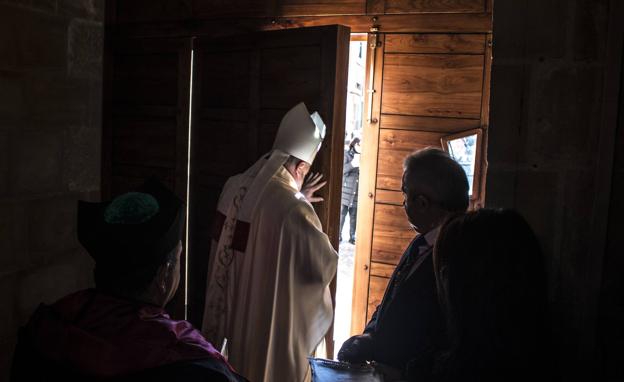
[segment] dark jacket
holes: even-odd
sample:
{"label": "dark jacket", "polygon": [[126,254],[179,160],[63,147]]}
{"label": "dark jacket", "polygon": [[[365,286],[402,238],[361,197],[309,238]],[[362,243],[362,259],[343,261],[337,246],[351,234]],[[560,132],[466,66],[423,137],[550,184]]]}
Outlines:
{"label": "dark jacket", "polygon": [[[405,372],[408,363],[416,359],[430,358],[440,348],[443,337],[443,327],[441,311],[438,304],[431,249],[422,254],[418,254],[418,246],[415,239],[408,247],[402,257],[386,289],[383,300],[374,313],[364,332],[372,335],[374,343],[373,360],[392,366]],[[395,291],[397,276],[400,269],[404,267],[408,257],[417,255],[426,256],[423,260]]]}
{"label": "dark jacket", "polygon": [[343,171],[343,182],[341,204],[350,207],[357,205],[358,195],[359,167],[353,167],[352,162],[356,153],[354,149],[352,148],[345,152]]}

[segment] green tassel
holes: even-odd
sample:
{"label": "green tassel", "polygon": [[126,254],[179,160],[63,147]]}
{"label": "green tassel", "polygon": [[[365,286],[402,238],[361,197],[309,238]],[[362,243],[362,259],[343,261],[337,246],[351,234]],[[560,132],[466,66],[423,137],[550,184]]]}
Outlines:
{"label": "green tassel", "polygon": [[145,193],[135,192],[129,192],[115,198],[104,211],[104,218],[107,224],[140,224],[149,220],[159,212],[159,205],[156,199],[151,195]]}

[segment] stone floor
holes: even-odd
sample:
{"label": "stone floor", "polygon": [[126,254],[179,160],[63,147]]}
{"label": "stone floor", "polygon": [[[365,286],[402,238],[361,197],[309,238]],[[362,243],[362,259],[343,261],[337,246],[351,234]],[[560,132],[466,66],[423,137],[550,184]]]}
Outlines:
{"label": "stone floor", "polygon": [[343,228],[342,236],[347,240],[340,243],[339,254],[336,299],[335,324],[334,329],[334,347],[336,355],[345,340],[349,338],[350,333],[351,313],[355,249],[355,245],[348,243],[348,223],[346,223]]}

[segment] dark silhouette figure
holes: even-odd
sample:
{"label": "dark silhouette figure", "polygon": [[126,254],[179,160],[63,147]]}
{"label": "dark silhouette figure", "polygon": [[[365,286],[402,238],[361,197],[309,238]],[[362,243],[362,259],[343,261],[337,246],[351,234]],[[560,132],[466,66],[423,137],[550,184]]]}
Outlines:
{"label": "dark silhouette figure", "polygon": [[[547,288],[544,261],[537,238],[525,220],[514,210],[494,210],[485,209],[449,218],[442,227],[435,246],[433,260],[439,299],[447,329],[448,347],[437,359],[435,381],[518,381],[553,380],[546,361],[546,353],[549,343],[546,327]],[[412,380],[427,380],[413,372]]]}
{"label": "dark silhouette figure", "polygon": [[351,142],[348,149],[345,153],[343,171],[343,182],[341,200],[340,238],[342,242],[342,231],[346,218],[349,213],[349,243],[355,244],[355,236],[357,217],[358,189],[360,168],[356,156],[360,156],[360,139],[356,137]]}

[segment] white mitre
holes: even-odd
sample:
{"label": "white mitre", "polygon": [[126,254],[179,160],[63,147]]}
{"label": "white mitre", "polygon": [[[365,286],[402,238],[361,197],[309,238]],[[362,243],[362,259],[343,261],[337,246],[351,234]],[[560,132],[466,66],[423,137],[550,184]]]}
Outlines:
{"label": "white mitre", "polygon": [[310,164],[312,164],[320,148],[326,132],[326,126],[317,111],[310,115],[305,104],[301,102],[286,113],[282,119],[274,142],[273,149],[278,149]]}

